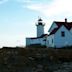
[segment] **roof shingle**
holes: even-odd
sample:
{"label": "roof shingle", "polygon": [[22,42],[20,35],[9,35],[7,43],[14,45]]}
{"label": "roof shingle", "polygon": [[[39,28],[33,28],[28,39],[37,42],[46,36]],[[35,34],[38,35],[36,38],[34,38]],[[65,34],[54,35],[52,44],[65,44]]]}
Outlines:
{"label": "roof shingle", "polygon": [[54,21],[54,24],[55,22],[58,27],[53,29],[50,33],[49,35],[55,34],[59,28],[63,25],[67,28],[66,29],[70,30],[72,27],[72,22],[60,22]]}

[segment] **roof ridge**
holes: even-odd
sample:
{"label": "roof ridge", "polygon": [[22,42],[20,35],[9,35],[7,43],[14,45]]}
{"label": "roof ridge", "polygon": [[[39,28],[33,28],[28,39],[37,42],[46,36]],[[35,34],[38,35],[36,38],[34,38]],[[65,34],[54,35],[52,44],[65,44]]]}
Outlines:
{"label": "roof ridge", "polygon": [[68,22],[60,21],[53,21],[56,23],[72,23],[72,22]]}

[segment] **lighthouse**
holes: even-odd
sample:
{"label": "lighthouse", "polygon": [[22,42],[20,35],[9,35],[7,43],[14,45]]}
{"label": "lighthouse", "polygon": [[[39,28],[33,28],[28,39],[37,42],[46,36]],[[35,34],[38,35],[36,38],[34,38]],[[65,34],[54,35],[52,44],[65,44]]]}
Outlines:
{"label": "lighthouse", "polygon": [[39,17],[37,24],[36,23],[37,29],[37,37],[39,37],[43,35],[44,33],[44,25],[45,25],[42,19],[40,18]]}

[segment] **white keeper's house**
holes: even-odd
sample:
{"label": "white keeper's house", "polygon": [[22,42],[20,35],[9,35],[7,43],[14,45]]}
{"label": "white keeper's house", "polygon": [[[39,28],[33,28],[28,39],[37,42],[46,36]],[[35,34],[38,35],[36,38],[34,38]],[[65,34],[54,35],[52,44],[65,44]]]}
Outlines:
{"label": "white keeper's house", "polygon": [[72,22],[67,22],[67,20],[66,18],[64,22],[58,21],[54,21],[51,26],[49,30],[48,29],[49,34],[44,34],[44,28],[45,24],[40,17],[40,19],[39,19],[38,20],[38,21],[36,25],[37,27],[37,37],[31,38],[26,38],[26,46],[33,45],[38,45],[36,44],[43,45],[49,47],[55,47],[59,48],[68,46],[72,46]]}

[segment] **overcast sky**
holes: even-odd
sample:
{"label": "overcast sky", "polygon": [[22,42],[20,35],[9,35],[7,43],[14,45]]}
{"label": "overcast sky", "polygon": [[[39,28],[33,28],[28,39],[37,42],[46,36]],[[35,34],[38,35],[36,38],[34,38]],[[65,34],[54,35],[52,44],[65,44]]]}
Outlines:
{"label": "overcast sky", "polygon": [[64,21],[65,17],[66,19],[67,17],[68,21],[72,21],[72,0],[0,0],[0,47],[3,46],[25,46],[25,38],[28,37],[36,37],[36,28],[35,23],[37,22],[38,18],[38,16],[41,17],[46,24],[45,27],[45,33],[47,33],[49,28],[51,25],[53,21]]}

